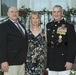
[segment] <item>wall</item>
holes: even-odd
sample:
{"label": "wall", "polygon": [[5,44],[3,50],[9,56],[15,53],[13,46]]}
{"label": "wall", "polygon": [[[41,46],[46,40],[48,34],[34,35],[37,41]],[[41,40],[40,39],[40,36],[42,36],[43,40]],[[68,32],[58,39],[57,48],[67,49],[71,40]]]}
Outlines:
{"label": "wall", "polygon": [[76,8],[76,0],[68,0],[68,4],[71,9],[73,7]]}
{"label": "wall", "polygon": [[29,5],[29,0],[17,0],[17,5],[18,9],[22,7],[23,6],[27,7],[28,9]]}
{"label": "wall", "polygon": [[[61,4],[62,7],[65,8],[68,6],[71,8],[71,7],[75,7],[76,9],[76,0],[59,0],[61,1],[57,0],[57,3],[56,0],[45,0],[49,2],[46,2],[46,5],[48,10],[52,10],[53,5],[56,4]],[[38,0],[17,0],[18,5],[17,3],[18,8],[21,8],[21,6],[25,5],[25,7],[30,8],[33,10],[35,10],[35,5],[34,7],[35,4]],[[44,4],[44,0],[41,0],[39,1],[43,1]],[[58,3],[58,1],[59,1],[59,2]],[[54,4],[54,2],[55,2],[55,3]],[[40,3],[40,5],[41,5],[41,4]],[[44,5],[45,7],[45,4]],[[36,6],[37,6],[37,5],[36,4]],[[39,5],[38,4],[38,6],[39,6]],[[67,5],[67,6],[66,7],[66,5]]]}
{"label": "wall", "polygon": [[[37,0],[17,0],[17,7],[18,7],[18,9],[21,8],[24,4],[26,8],[31,8],[33,10],[36,8],[34,7],[34,1],[36,2]],[[76,0],[66,0],[67,1],[67,5],[69,5],[70,8],[73,7],[76,8]],[[47,3],[47,8],[48,10],[52,10],[52,6],[53,6],[55,0],[47,0],[49,2]],[[0,17],[1,17],[1,0],[0,0]],[[57,3],[55,2],[55,3]],[[61,1],[61,0],[60,0]],[[63,1],[63,0],[62,1]],[[39,8],[40,8],[40,7]]]}
{"label": "wall", "polygon": [[71,6],[75,8],[76,8],[76,0],[71,0]]}

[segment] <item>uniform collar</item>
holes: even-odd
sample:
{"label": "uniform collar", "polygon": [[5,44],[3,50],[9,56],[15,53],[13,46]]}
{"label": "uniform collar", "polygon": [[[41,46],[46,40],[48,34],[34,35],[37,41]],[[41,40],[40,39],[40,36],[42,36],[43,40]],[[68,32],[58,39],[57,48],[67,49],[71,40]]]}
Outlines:
{"label": "uniform collar", "polygon": [[66,20],[62,19],[59,21],[54,21],[56,20],[53,21],[55,24],[64,23],[65,21]]}

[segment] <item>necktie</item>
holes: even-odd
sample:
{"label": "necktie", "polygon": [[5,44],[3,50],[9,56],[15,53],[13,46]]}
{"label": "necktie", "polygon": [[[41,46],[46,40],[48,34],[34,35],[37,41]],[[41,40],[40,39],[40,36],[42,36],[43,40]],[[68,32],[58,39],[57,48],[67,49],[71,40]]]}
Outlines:
{"label": "necktie", "polygon": [[23,31],[20,26],[19,23],[16,23],[18,27],[19,30],[24,37],[25,37],[25,33],[24,35]]}

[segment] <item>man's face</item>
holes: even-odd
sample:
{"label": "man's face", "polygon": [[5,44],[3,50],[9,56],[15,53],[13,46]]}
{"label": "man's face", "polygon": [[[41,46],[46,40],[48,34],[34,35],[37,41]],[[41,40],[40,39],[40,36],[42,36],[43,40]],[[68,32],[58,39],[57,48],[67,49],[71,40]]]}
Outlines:
{"label": "man's face", "polygon": [[8,12],[8,17],[13,20],[16,21],[18,18],[18,11],[15,7],[11,7]]}
{"label": "man's face", "polygon": [[52,14],[54,19],[56,20],[54,21],[60,21],[62,19],[63,13],[61,8],[59,7],[55,7],[53,10]]}

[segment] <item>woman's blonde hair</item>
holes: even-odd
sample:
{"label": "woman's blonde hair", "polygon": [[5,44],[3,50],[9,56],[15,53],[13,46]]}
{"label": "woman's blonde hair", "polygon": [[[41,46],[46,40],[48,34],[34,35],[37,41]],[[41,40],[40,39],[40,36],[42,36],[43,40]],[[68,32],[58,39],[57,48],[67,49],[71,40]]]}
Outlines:
{"label": "woman's blonde hair", "polygon": [[30,19],[31,19],[32,15],[38,15],[39,20],[40,18],[40,14],[36,11],[32,11],[30,15]]}
{"label": "woman's blonde hair", "polygon": [[[40,14],[36,11],[32,11],[30,15],[30,20],[32,17],[32,15],[37,15],[40,21]],[[39,25],[40,27],[40,23],[39,21]]]}

